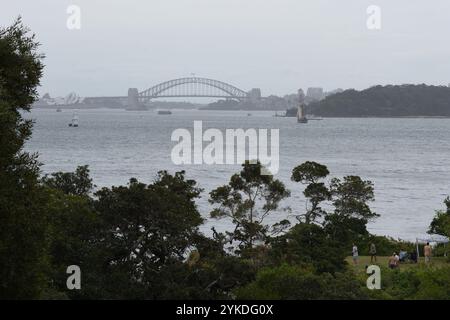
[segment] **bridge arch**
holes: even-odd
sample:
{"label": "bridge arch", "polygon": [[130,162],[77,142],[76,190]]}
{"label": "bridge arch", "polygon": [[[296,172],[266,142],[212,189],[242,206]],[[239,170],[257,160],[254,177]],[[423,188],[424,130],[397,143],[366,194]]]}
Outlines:
{"label": "bridge arch", "polygon": [[[184,78],[174,79],[156,85],[139,93],[139,99],[148,99],[164,97],[204,97],[227,98],[232,98],[241,100],[247,98],[247,92],[224,82],[212,79],[196,77],[188,77]],[[177,90],[179,87],[188,85],[187,86],[184,91]],[[216,90],[211,90],[212,87]]]}

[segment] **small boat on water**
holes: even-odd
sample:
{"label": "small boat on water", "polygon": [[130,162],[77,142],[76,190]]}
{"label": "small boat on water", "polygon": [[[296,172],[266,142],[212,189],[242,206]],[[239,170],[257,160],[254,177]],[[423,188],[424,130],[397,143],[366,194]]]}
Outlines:
{"label": "small boat on water", "polygon": [[301,118],[298,118],[297,122],[300,123],[304,124],[308,123],[308,119],[305,117]]}
{"label": "small boat on water", "polygon": [[69,123],[69,127],[77,127],[79,126],[78,122],[79,118],[75,113],[72,118],[71,123]]}
{"label": "small boat on water", "polygon": [[158,113],[158,115],[170,115],[173,113],[169,110],[159,110]]}

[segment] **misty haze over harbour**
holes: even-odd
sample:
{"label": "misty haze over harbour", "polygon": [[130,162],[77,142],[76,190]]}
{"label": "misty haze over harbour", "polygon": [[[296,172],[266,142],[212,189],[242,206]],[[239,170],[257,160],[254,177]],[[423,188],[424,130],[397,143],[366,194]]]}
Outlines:
{"label": "misty haze over harbour", "polygon": [[[37,1],[20,0],[2,3],[0,19],[5,24],[11,23],[19,12],[42,44],[41,50],[46,54],[46,68],[39,91],[41,95],[48,92],[53,96],[64,96],[73,91],[82,97],[126,95],[128,88],[135,87],[141,90],[166,80],[188,76],[192,74],[221,80],[245,89],[260,88],[265,96],[273,94],[281,96],[296,92],[298,88],[321,87],[328,91],[338,88],[362,89],[379,84],[425,83],[444,86],[449,83],[450,66],[448,62],[450,46],[441,32],[450,29],[450,3],[445,0],[435,0],[431,4],[420,0],[389,1],[349,0],[344,5],[337,1],[256,0],[242,1],[238,0],[144,1],[57,1],[45,0]],[[381,8],[381,30],[369,30],[366,24],[368,7],[374,3]],[[66,26],[68,5],[76,4],[81,10],[80,30],[69,30]]]}

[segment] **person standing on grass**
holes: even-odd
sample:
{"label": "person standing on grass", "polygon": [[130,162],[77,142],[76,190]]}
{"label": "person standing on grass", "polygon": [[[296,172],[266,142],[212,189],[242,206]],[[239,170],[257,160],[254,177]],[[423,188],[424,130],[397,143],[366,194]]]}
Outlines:
{"label": "person standing on grass", "polygon": [[432,249],[428,241],[427,243],[424,247],[424,251],[425,263],[429,263],[431,259],[432,251]]}
{"label": "person standing on grass", "polygon": [[358,253],[358,249],[356,245],[354,243],[353,245],[352,252],[352,256],[354,264],[356,265],[358,264],[358,260],[359,256]]}
{"label": "person standing on grass", "polygon": [[376,253],[377,255],[376,249],[376,245],[372,242],[370,246],[369,252],[371,257],[371,263],[373,263],[373,261],[377,262],[377,258]]}

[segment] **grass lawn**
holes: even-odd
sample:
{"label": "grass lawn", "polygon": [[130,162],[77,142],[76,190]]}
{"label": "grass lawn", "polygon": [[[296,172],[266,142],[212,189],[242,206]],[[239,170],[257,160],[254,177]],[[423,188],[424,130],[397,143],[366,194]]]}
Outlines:
{"label": "grass lawn", "polygon": [[[357,271],[365,272],[365,267],[372,264],[378,265],[386,267],[388,266],[388,262],[389,256],[383,256],[377,257],[377,262],[371,263],[370,260],[370,256],[360,256],[359,258],[358,265],[354,265],[352,257],[347,257],[346,260],[348,263],[350,268],[354,268]],[[444,266],[450,266],[450,264],[447,259],[448,258],[442,257],[433,257],[431,261],[428,265],[431,267],[436,267],[438,268]],[[400,263],[400,270],[407,270],[410,268],[414,268],[423,267],[427,266],[424,261],[422,256],[417,264],[413,263]]]}

